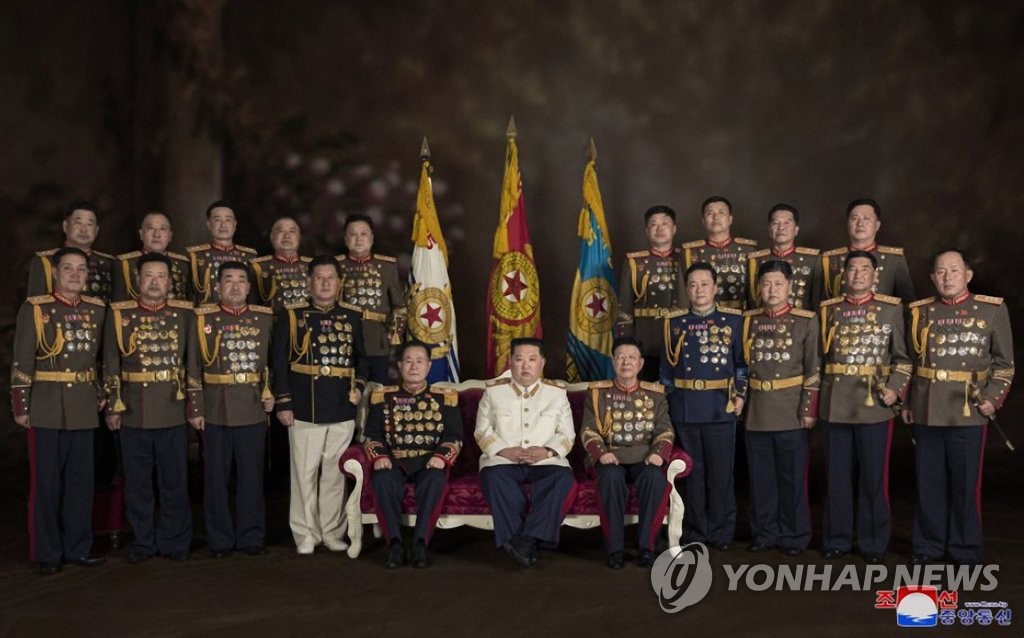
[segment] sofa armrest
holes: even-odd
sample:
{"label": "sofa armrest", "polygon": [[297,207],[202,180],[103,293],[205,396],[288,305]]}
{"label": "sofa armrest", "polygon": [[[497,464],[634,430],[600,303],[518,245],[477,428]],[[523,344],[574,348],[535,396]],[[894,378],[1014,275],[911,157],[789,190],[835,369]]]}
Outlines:
{"label": "sofa armrest", "polygon": [[348,447],[339,460],[339,467],[343,474],[354,481],[354,488],[344,504],[349,523],[348,528],[350,543],[347,553],[350,558],[356,558],[361,550],[363,530],[361,504],[364,489],[367,489],[368,479],[372,466],[361,445],[355,444]]}
{"label": "sofa armrest", "polygon": [[667,464],[666,477],[670,486],[670,502],[667,525],[667,534],[670,547],[678,547],[682,536],[682,523],[685,510],[685,505],[677,485],[676,481],[687,476],[692,470],[693,465],[692,458],[681,448],[673,446],[669,455],[669,463]]}
{"label": "sofa armrest", "polygon": [[667,464],[670,468],[672,463],[677,460],[682,462],[682,466],[675,466],[680,469],[673,473],[667,473],[667,477],[670,482],[684,478],[690,474],[693,468],[693,461],[689,454],[680,447],[673,445],[670,451]]}

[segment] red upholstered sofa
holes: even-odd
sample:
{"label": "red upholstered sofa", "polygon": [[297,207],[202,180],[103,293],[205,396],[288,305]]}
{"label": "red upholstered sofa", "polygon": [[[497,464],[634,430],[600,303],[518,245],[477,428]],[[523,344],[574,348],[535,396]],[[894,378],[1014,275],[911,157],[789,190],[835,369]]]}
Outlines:
{"label": "red upholstered sofa", "polygon": [[[463,421],[463,449],[453,465],[449,480],[449,490],[436,527],[443,529],[467,525],[482,529],[494,529],[490,512],[481,490],[478,461],[480,452],[473,435],[478,404],[482,396],[484,385],[481,381],[468,381],[455,386],[459,391],[459,405]],[[348,448],[339,461],[342,471],[356,483],[345,505],[349,523],[350,546],[347,554],[354,559],[362,550],[363,524],[373,524],[375,536],[380,534],[369,476],[372,468],[360,444],[355,443]],[[578,491],[563,524],[578,528],[599,528],[597,483],[584,467],[584,453],[578,438],[568,458],[578,483]],[[682,449],[674,447],[665,472],[672,486],[667,519],[669,546],[678,546],[681,535],[684,504],[675,484],[676,480],[684,477],[691,471],[692,461]],[[587,384],[575,384],[568,387],[576,432],[580,429]],[[409,483],[403,503],[404,524],[411,525],[415,523],[415,503],[412,487]],[[628,525],[637,523],[635,495],[631,486],[626,519]]]}

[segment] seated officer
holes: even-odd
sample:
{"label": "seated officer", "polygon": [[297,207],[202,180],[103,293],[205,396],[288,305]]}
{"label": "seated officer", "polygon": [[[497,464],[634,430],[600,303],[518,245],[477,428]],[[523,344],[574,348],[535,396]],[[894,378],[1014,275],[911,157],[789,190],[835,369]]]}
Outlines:
{"label": "seated officer", "polygon": [[413,340],[400,346],[398,365],[402,385],[379,388],[372,393],[365,431],[365,450],[373,465],[371,477],[378,518],[389,545],[385,567],[392,569],[401,566],[405,560],[401,530],[402,501],[406,482],[414,482],[417,508],[412,561],[415,567],[424,568],[429,565],[426,550],[447,491],[448,470],[460,451],[462,438],[462,421],[457,406],[458,396],[456,391],[428,387],[426,381],[431,365],[428,345]]}
{"label": "seated officer", "polygon": [[670,487],[661,468],[666,461],[674,438],[662,385],[637,380],[643,365],[642,348],[638,341],[630,337],[620,337],[613,342],[612,357],[615,380],[589,383],[580,437],[587,454],[587,464],[595,467],[601,504],[600,513],[610,569],[621,569],[624,564],[623,522],[628,495],[627,481],[635,483],[639,513],[639,547],[638,564],[642,567],[653,566],[656,539],[668,502]]}

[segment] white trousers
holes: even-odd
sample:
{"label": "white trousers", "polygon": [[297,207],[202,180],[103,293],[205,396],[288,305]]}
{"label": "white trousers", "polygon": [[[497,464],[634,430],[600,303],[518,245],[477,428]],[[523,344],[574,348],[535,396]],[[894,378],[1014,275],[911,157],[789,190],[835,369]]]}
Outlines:
{"label": "white trousers", "polygon": [[291,486],[289,520],[294,539],[298,547],[304,543],[338,545],[348,529],[343,506],[345,498],[345,481],[339,467],[340,457],[350,444],[355,430],[354,420],[330,424],[317,424],[296,420],[289,430],[289,438],[291,457]]}

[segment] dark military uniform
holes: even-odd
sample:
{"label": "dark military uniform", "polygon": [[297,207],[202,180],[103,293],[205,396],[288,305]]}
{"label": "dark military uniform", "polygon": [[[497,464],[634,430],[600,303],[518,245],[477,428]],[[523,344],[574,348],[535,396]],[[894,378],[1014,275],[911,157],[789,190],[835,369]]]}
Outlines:
{"label": "dark military uniform", "polygon": [[[635,484],[639,527],[639,549],[653,551],[667,508],[670,490],[663,468],[645,463],[650,454],[657,454],[667,462],[673,441],[673,434],[663,387],[658,383],[641,382],[633,389],[626,389],[612,381],[590,382],[585,402],[580,438],[587,455],[587,464],[595,468],[601,507],[599,511],[608,555],[624,550],[624,534],[623,525],[628,497],[627,481]],[[616,456],[618,464],[600,464],[600,457],[609,452]]]}
{"label": "dark military uniform", "polygon": [[909,383],[912,365],[906,349],[903,310],[898,298],[870,293],[860,299],[838,297],[823,302],[820,311],[824,364],[818,414],[823,421],[827,486],[827,494],[824,507],[823,548],[825,552],[849,552],[853,546],[855,477],[857,508],[857,546],[864,556],[881,557],[888,549],[891,529],[888,493],[888,473],[894,414],[881,400],[881,392],[889,388],[900,397],[904,396]]}
{"label": "dark military uniform", "polygon": [[948,302],[933,297],[912,303],[910,341],[916,363],[908,401],[915,421],[917,482],[918,492],[913,537],[914,555],[941,559],[945,552],[954,562],[977,563],[981,562],[981,474],[987,420],[975,407],[988,400],[998,409],[1006,398],[1014,373],[1012,333],[1007,309],[1001,298],[965,293],[961,298]]}
{"label": "dark military uniform", "polygon": [[756,284],[756,273],[762,262],[770,260],[778,260],[790,263],[793,273],[790,302],[794,307],[815,311],[822,300],[823,279],[822,266],[819,249],[799,247],[794,247],[783,253],[776,253],[774,249],[764,249],[749,254],[748,280],[748,307],[754,308],[761,305],[760,293]]}
{"label": "dark military uniform", "polygon": [[[876,258],[876,283],[872,291],[878,294],[897,296],[903,303],[908,304],[916,298],[903,248],[874,245],[861,250],[871,253]],[[847,247],[841,247],[822,253],[822,265],[824,277],[824,297],[829,298],[842,295],[846,292],[842,276],[846,254],[854,249]]]}
{"label": "dark military uniform", "polygon": [[[449,469],[460,451],[462,442],[462,420],[457,406],[458,395],[456,390],[431,387],[412,393],[400,386],[389,386],[373,391],[370,400],[370,410],[366,421],[364,447],[371,464],[382,458],[390,458],[392,468],[382,470],[374,469],[371,476],[378,518],[387,540],[401,540],[402,505],[406,482],[414,482],[416,507],[415,540],[428,545],[447,493]],[[446,469],[434,469],[426,467],[428,461],[435,456],[444,462]]]}
{"label": "dark military uniform", "polygon": [[[136,300],[139,298],[137,261],[145,253],[140,250],[122,254],[117,257],[118,263],[114,269],[112,301]],[[162,254],[170,259],[172,265],[169,298],[191,301],[194,297],[190,285],[190,268],[189,259],[183,255],[169,251]]]}
{"label": "dark military uniform", "polygon": [[703,261],[712,264],[718,273],[716,301],[720,307],[743,309],[746,305],[748,290],[748,256],[756,249],[757,241],[738,237],[734,237],[720,243],[705,239],[689,242],[682,245],[684,257],[683,272],[694,263]]}
{"label": "dark military uniform", "polygon": [[383,384],[387,382],[388,362],[391,346],[399,344],[404,336],[406,317],[406,307],[403,288],[399,280],[396,258],[374,254],[362,259],[344,255],[338,257],[342,272],[342,284],[339,300],[356,307],[362,312],[363,338],[369,365],[369,380]]}
{"label": "dark military uniform", "polygon": [[[99,298],[104,302],[109,302],[111,298],[113,275],[116,259],[111,255],[93,250],[86,250],[89,273],[84,294]],[[53,293],[53,267],[51,261],[51,257],[58,249],[37,252],[30,264],[28,290],[29,297]]]}
{"label": "dark military uniform", "polygon": [[256,289],[259,296],[259,303],[271,306],[276,316],[286,305],[303,301],[308,297],[308,284],[309,280],[308,267],[311,258],[302,256],[286,257],[274,254],[258,257],[250,262],[254,272]]}
{"label": "dark military uniform", "polygon": [[807,489],[810,440],[809,431],[802,428],[801,417],[816,417],[820,379],[820,345],[817,316],[814,312],[793,308],[787,305],[774,313],[763,308],[745,312],[743,333],[745,356],[749,365],[749,399],[746,404],[745,438],[750,476],[751,524],[754,545],[794,551],[806,549],[810,541],[811,529]]}
{"label": "dark military uniform", "polygon": [[196,306],[217,301],[214,297],[214,286],[218,280],[219,269],[222,264],[229,261],[239,261],[246,264],[257,255],[256,251],[251,248],[234,244],[223,246],[213,243],[207,243],[186,248],[190,264],[190,281]]}
{"label": "dark military uniform", "polygon": [[[245,306],[237,309],[211,304],[196,309],[195,329],[190,332],[187,348],[188,374],[188,418],[204,416],[203,442],[205,447],[204,508],[208,544],[212,552],[259,549],[265,545],[265,519],[263,493],[263,455],[266,421],[262,400],[272,397],[269,386],[269,348],[273,321],[271,309],[263,306]],[[233,526],[229,497],[229,482],[233,461],[236,469],[236,518]]]}
{"label": "dark military uniform", "polygon": [[627,253],[620,280],[619,305],[620,312],[615,324],[615,335],[620,336],[632,336],[642,343],[645,362],[640,378],[646,381],[657,381],[663,348],[662,341],[662,320],[670,311],[687,306],[682,274],[680,270],[681,250],[676,247],[665,254],[656,254],[649,250]]}
{"label": "dark military uniform", "polygon": [[693,470],[686,479],[686,508],[684,516],[684,537],[687,542],[696,541],[724,547],[733,541],[736,521],[736,505],[734,485],[734,468],[736,437],[736,420],[732,398],[745,398],[747,393],[747,369],[742,346],[742,313],[738,310],[716,307],[706,314],[698,314],[692,310],[673,313],[664,322],[666,350],[662,366],[662,384],[671,389],[668,400],[671,419],[680,446],[690,454],[694,462]]}
{"label": "dark military uniform", "polygon": [[30,469],[29,520],[30,559],[48,567],[58,567],[62,560],[73,560],[88,556],[92,548],[93,456],[93,431],[99,425],[96,417],[98,404],[97,359],[105,307],[101,299],[83,296],[74,301],[56,293],[28,298],[19,311],[13,349],[11,383],[12,408],[15,416],[29,415],[28,445]]}
{"label": "dark military uniform", "polygon": [[[172,556],[187,554],[192,538],[192,519],[187,487],[187,456],[188,436],[185,405],[186,375],[184,365],[187,338],[195,323],[191,302],[171,299],[157,306],[149,306],[136,300],[112,303],[106,321],[104,341],[104,382],[109,396],[107,410],[121,415],[121,436],[125,481],[125,500],[134,537],[131,552],[136,555],[149,556],[155,553]],[[160,507],[159,519],[154,527],[153,469],[157,474]]]}

